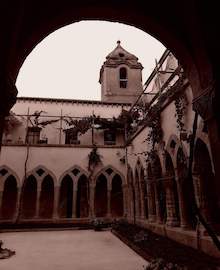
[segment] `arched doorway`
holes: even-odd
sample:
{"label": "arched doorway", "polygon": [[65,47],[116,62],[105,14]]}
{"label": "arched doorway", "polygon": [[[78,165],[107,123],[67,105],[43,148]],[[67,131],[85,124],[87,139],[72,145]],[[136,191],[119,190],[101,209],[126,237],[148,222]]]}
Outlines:
{"label": "arched doorway", "polygon": [[165,180],[166,192],[166,203],[167,215],[167,219],[166,224],[170,226],[179,226],[180,224],[179,204],[179,201],[177,187],[175,176],[175,172],[173,164],[171,157],[168,152],[166,152],[165,157],[165,162],[166,176]]}
{"label": "arched doorway", "polygon": [[147,193],[147,187],[144,174],[144,170],[141,166],[140,174],[140,178],[141,190],[143,198],[144,208],[144,217],[147,218],[148,218],[148,208]]}
{"label": "arched doorway", "polygon": [[14,176],[12,175],[11,175],[7,177],[4,184],[4,188],[2,200],[2,208],[1,217],[4,219],[13,219],[14,216],[16,211],[17,195],[17,182]]}
{"label": "arched doorway", "polygon": [[135,200],[136,216],[137,218],[141,217],[141,192],[140,188],[139,177],[137,169],[135,171],[135,187],[134,185],[135,192],[135,196],[136,200]]}
{"label": "arched doorway", "polygon": [[70,218],[72,217],[73,203],[73,182],[72,178],[68,175],[66,175],[63,179],[61,183],[59,199],[59,203],[58,212],[60,217],[63,218]]}
{"label": "arched doorway", "polygon": [[148,212],[149,220],[151,222],[156,220],[156,206],[155,189],[155,180],[153,175],[151,163],[149,163],[147,169],[147,189],[148,195],[147,193],[149,210]]}
{"label": "arched doorway", "polygon": [[208,222],[215,224],[216,223],[220,223],[220,219],[219,208],[217,204],[217,191],[215,187],[214,176],[212,169],[211,161],[208,149],[205,143],[201,139],[197,139],[195,147],[194,155],[195,159],[194,166],[194,174],[196,174],[198,182],[196,183],[197,189],[197,194],[196,194],[199,199],[200,208],[202,213]]}
{"label": "arched doorway", "polygon": [[189,227],[195,229],[196,227],[197,221],[195,215],[194,215],[192,210],[193,200],[193,195],[192,191],[194,187],[192,182],[191,179],[188,179],[187,174],[187,161],[182,149],[180,146],[177,152],[177,166],[178,182],[180,191],[179,193],[182,201],[180,207],[181,207],[180,212],[182,212],[181,217],[184,220],[181,220],[181,226],[184,227]]}
{"label": "arched doorway", "polygon": [[81,175],[79,179],[78,180],[77,197],[76,212],[76,216],[77,218],[81,218],[88,217],[89,213],[89,185],[87,177],[85,175]]}
{"label": "arched doorway", "polygon": [[96,182],[95,193],[95,216],[98,217],[105,217],[107,214],[107,181],[106,177],[102,174],[97,178]]}
{"label": "arched doorway", "polygon": [[24,218],[28,218],[30,219],[35,217],[36,213],[36,209],[37,193],[37,182],[36,178],[32,175],[30,175],[25,181],[23,185],[24,185],[23,189],[22,200],[22,205],[21,216]]}
{"label": "arched doorway", "polygon": [[128,199],[129,213],[130,219],[133,219],[134,224],[135,222],[135,214],[136,216],[135,209],[135,195],[133,175],[131,167],[129,165],[128,170],[127,176],[128,180],[128,192],[129,194]]}
{"label": "arched doorway", "polygon": [[117,174],[113,177],[112,181],[111,198],[111,213],[112,217],[122,217],[124,212],[123,198],[122,181],[121,177]]}
{"label": "arched doorway", "polygon": [[52,218],[53,213],[54,195],[54,183],[52,177],[49,175],[48,175],[43,179],[41,187],[40,201],[39,216],[41,218]]}
{"label": "arched doorway", "polygon": [[156,198],[156,202],[157,222],[165,224],[166,222],[167,217],[166,202],[166,194],[162,176],[162,170],[160,160],[158,155],[156,153],[153,158],[152,165],[152,171],[155,181],[156,181],[155,186],[156,190],[155,191]]}

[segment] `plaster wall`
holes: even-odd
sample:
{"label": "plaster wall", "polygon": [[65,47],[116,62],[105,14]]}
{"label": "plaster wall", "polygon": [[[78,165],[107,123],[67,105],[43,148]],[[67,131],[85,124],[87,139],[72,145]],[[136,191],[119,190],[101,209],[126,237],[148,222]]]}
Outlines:
{"label": "plaster wall", "polygon": [[[37,146],[30,146],[27,164],[27,173],[31,172],[31,171],[40,166],[43,166],[47,170],[52,173],[56,180],[58,181],[63,174],[74,166],[78,166],[84,170],[89,173],[88,170],[88,156],[92,149],[88,147],[75,147]],[[19,179],[20,183],[22,183],[25,173],[25,163],[27,156],[27,146],[2,146],[0,161],[0,166],[7,165],[11,170],[15,172]],[[116,148],[109,147],[104,148],[98,148],[98,152],[101,157],[101,163],[96,167],[93,175],[95,176],[100,170],[109,165],[119,171],[123,175],[125,175],[125,165],[119,160],[124,154],[124,149],[115,147]]]}

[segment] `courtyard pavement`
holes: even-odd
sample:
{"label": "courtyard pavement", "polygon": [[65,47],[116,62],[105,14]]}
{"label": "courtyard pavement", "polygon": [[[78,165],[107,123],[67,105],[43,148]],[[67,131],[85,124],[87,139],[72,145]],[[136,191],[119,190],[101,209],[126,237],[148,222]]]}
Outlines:
{"label": "courtyard pavement", "polygon": [[147,265],[147,262],[143,259],[127,246],[123,243],[109,231],[96,232],[91,230],[69,230],[64,231],[50,231],[28,232],[19,232],[1,233],[0,238],[4,243],[3,247],[16,251],[17,254],[8,259],[0,260],[0,269],[3,270],[143,270],[143,265]]}

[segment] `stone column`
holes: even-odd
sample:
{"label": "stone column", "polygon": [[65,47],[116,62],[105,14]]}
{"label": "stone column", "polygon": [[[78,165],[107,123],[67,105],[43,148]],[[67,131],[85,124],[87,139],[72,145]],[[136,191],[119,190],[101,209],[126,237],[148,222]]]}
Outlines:
{"label": "stone column", "polygon": [[95,184],[91,183],[93,184],[90,184],[90,190],[89,205],[89,216],[92,220],[95,216],[94,201],[95,199]]}
{"label": "stone column", "polygon": [[129,185],[125,184],[122,186],[123,198],[123,215],[124,217],[128,217],[128,186]]}
{"label": "stone column", "polygon": [[154,189],[153,184],[153,180],[148,178],[147,185],[147,190],[148,206],[148,218],[149,222],[155,222],[156,218],[154,208],[154,194],[153,196]]}
{"label": "stone column", "polygon": [[141,207],[141,211],[140,216],[141,219],[145,219],[145,210],[144,195],[144,183],[145,185],[144,180],[145,179],[141,180],[140,185],[140,200],[141,204],[140,202]]}
{"label": "stone column", "polygon": [[186,180],[187,182],[187,179],[184,179],[179,178],[177,181],[177,186],[179,201],[179,205],[180,221],[180,227],[184,229],[189,228],[190,226],[188,222],[187,213],[187,211],[184,199],[183,188],[183,182]]}
{"label": "stone column", "polygon": [[40,201],[41,189],[41,185],[40,183],[40,187],[38,183],[37,192],[36,207],[36,209],[35,218],[39,218],[40,205]]}
{"label": "stone column", "polygon": [[[216,83],[211,79],[204,88],[200,90],[200,92],[193,100],[193,110],[197,112],[201,116],[208,128],[208,134],[211,151],[212,159],[214,167],[215,174],[214,178],[215,184],[215,189],[217,192],[220,188],[220,165],[219,167],[220,161],[220,142],[219,138],[220,134],[219,129],[220,131],[220,119],[217,113],[219,109],[219,100],[216,91],[218,91]],[[216,212],[220,210],[220,197],[218,193],[217,196],[216,208]],[[215,79],[218,80],[218,78]]]}
{"label": "stone column", "polygon": [[131,185],[130,184],[128,192],[129,194],[128,202],[129,206],[129,213],[130,219],[133,219],[134,217],[134,210],[135,204],[134,206],[135,201],[134,203],[133,190],[133,186]]}
{"label": "stone column", "polygon": [[193,173],[193,183],[195,192],[195,196],[197,205],[201,212],[201,213],[208,223],[211,223],[211,219],[209,211],[209,207],[204,188],[202,185],[203,181],[201,181],[201,178],[199,174]]}
{"label": "stone column", "polygon": [[3,194],[3,190],[0,190],[0,218],[2,218],[2,204]]}
{"label": "stone column", "polygon": [[165,187],[166,191],[166,200],[167,218],[166,225],[169,226],[177,226],[179,225],[179,221],[178,221],[176,213],[175,202],[173,186],[173,181],[174,176],[170,177],[166,177],[164,180]]}
{"label": "stone column", "polygon": [[60,186],[59,188],[59,186],[55,186],[54,189],[54,198],[53,213],[53,219],[58,219],[59,216],[58,215],[59,197]]}
{"label": "stone column", "polygon": [[157,186],[157,180],[155,180],[154,189],[155,193],[155,197],[156,211],[156,221],[158,224],[162,224],[163,223],[161,210],[160,205],[159,196]]}
{"label": "stone column", "polygon": [[74,184],[73,191],[73,195],[72,210],[72,218],[76,218],[77,216],[76,209],[77,211],[77,188]]}
{"label": "stone column", "polygon": [[107,217],[110,218],[111,216],[111,187],[108,187],[107,194]]}
{"label": "stone column", "polygon": [[200,178],[198,173],[193,173],[192,176],[193,180],[194,192],[196,203],[198,208],[200,208]]}
{"label": "stone column", "polygon": [[134,188],[135,194],[135,214],[136,218],[139,218],[140,214],[139,203],[140,198],[139,193],[139,189],[137,185],[136,184]]}
{"label": "stone column", "polygon": [[20,207],[21,209],[21,202],[22,204],[21,199],[21,190],[22,188],[20,187],[18,188],[17,189],[17,195],[16,208],[14,218],[15,221],[19,219],[19,212],[21,211]]}

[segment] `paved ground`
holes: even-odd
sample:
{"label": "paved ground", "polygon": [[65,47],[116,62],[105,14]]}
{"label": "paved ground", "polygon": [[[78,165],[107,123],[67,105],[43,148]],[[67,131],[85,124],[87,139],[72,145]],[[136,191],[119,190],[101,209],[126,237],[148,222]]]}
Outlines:
{"label": "paved ground", "polygon": [[82,231],[53,231],[1,233],[0,236],[4,243],[4,247],[6,247],[16,251],[16,255],[4,260],[0,260],[0,269],[3,270],[143,270],[143,266],[148,263],[145,261],[113,235],[109,231],[97,232],[89,230],[84,230]]}

